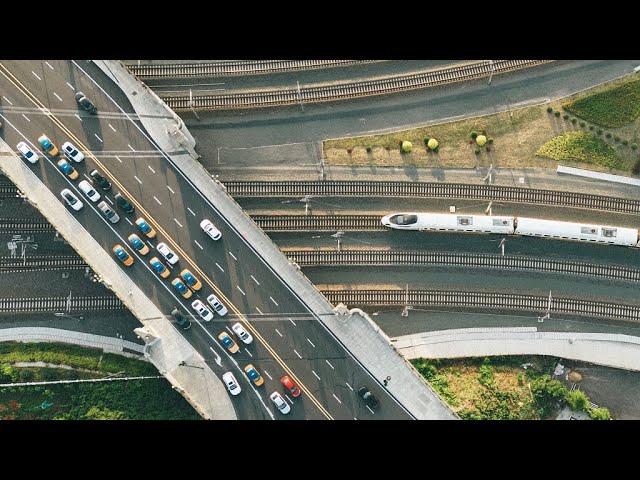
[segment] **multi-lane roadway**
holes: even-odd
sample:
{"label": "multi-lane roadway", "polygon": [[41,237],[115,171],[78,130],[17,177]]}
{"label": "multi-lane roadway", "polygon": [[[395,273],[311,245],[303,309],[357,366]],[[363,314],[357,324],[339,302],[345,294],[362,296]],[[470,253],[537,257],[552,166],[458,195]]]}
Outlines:
{"label": "multi-lane roadway", "polygon": [[[78,213],[69,210],[107,252],[118,242],[136,259],[132,267],[119,264],[166,316],[176,304],[185,313],[192,313],[190,301],[216,293],[231,311],[225,318],[216,317],[212,322],[199,322],[183,334],[218,374],[231,370],[244,391],[232,400],[240,419],[293,419],[411,418],[408,414],[386,391],[344,348],[312,314],[302,301],[255,253],[250,245],[218,212],[214,206],[146,135],[121,91],[94,66],[84,61],[31,61],[0,62],[1,116],[4,125],[3,138],[11,147],[23,140],[41,155],[40,162],[29,167],[57,197],[62,189],[69,188],[86,204]],[[98,191],[111,204],[117,191],[129,198],[136,207],[134,215],[118,210],[121,220],[115,225],[108,223],[76,186],[94,168],[98,168],[113,184],[112,192]],[[36,139],[44,133],[59,147],[68,140],[85,152],[86,160],[73,166],[81,173],[79,179],[72,181],[55,166],[57,159],[47,156],[40,149]],[[285,374],[291,375],[304,392],[300,397],[290,401],[293,406],[290,415],[284,416],[277,412],[267,395],[274,390],[285,393],[278,381]],[[215,338],[237,321],[243,321],[256,340],[232,356]],[[155,247],[159,241],[166,242],[181,258],[168,279],[162,280],[151,269],[147,261],[158,254]],[[186,302],[169,283],[183,268],[188,268],[205,285]],[[374,413],[359,400],[355,391],[365,384],[381,399],[381,408]],[[241,370],[247,363],[253,363],[265,379],[265,387],[254,388]],[[222,239],[215,243],[201,231],[199,224],[204,217],[212,220],[222,232]],[[75,103],[74,94],[82,90],[98,108],[98,115],[89,115]],[[152,250],[142,257],[129,246],[127,236],[137,232]],[[133,223],[138,216],[144,217],[159,233],[153,240],[146,239]]]}

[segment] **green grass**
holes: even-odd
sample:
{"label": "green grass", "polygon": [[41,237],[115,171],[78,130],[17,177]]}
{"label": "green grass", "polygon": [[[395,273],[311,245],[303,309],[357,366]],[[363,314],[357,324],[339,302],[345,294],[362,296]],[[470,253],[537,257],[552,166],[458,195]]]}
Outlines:
{"label": "green grass", "polygon": [[563,105],[566,110],[590,122],[606,127],[614,128],[623,126],[632,122],[640,116],[640,80],[635,80],[622,85]]}
{"label": "green grass", "polygon": [[575,160],[587,163],[596,164],[619,170],[629,170],[629,166],[606,141],[582,131],[571,131],[550,140],[537,150],[536,155],[549,158],[560,161],[565,160]]}

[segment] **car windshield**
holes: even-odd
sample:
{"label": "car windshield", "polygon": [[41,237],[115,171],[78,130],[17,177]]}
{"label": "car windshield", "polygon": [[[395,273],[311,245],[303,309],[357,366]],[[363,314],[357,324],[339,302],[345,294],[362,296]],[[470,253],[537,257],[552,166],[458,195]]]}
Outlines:
{"label": "car windshield", "polygon": [[119,249],[116,252],[117,255],[122,259],[126,259],[127,255],[123,250]]}
{"label": "car windshield", "polygon": [[25,155],[27,158],[31,158],[33,155],[34,154],[30,151],[26,151]]}
{"label": "car windshield", "polygon": [[134,237],[133,239],[132,237],[132,242],[136,247],[140,247],[141,245],[141,241]]}
{"label": "car windshield", "polygon": [[227,345],[231,345],[232,343],[231,339],[227,336],[223,337],[222,341]]}
{"label": "car windshield", "polygon": [[150,228],[146,223],[142,222],[140,223],[139,224],[140,228],[145,232],[147,232],[151,229]]}
{"label": "car windshield", "polygon": [[165,267],[159,262],[155,262],[154,261],[153,266],[158,272],[162,272],[163,271]]}

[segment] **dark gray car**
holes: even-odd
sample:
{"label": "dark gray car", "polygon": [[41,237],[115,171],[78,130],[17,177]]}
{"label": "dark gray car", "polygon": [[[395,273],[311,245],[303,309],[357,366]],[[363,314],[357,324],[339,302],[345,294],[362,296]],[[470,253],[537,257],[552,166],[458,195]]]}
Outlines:
{"label": "dark gray car", "polygon": [[81,92],[77,92],[75,96],[76,101],[88,112],[91,114],[95,114],[97,113],[97,109],[95,105]]}
{"label": "dark gray car", "polygon": [[171,314],[176,321],[182,328],[186,330],[190,328],[191,328],[191,322],[181,313],[177,307],[173,307],[175,308],[171,311]]}
{"label": "dark gray car", "polygon": [[371,392],[368,388],[363,386],[364,387],[359,388],[358,393],[361,398],[362,398],[366,405],[373,409],[378,408],[380,403],[378,399]]}

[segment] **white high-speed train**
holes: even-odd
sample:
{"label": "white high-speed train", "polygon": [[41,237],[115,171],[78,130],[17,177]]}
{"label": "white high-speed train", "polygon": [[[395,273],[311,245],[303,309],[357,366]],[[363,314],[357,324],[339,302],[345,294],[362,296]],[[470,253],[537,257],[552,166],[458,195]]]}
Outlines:
{"label": "white high-speed train", "polygon": [[382,224],[390,228],[401,230],[490,233],[532,236],[567,240],[591,242],[640,247],[639,229],[557,221],[523,217],[471,215],[432,213],[396,213],[382,217]]}

